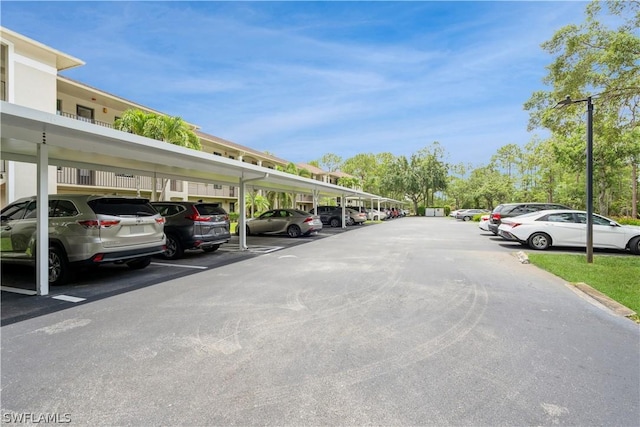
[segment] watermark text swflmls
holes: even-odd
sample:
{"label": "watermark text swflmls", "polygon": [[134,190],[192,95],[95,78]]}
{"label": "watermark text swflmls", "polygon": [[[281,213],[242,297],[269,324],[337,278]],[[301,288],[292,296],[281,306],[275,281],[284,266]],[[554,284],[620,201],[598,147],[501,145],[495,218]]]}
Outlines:
{"label": "watermark text swflmls", "polygon": [[28,424],[26,423],[34,424],[66,424],[71,423],[71,414],[67,413],[31,413],[27,412],[23,413],[7,412],[2,414],[2,424]]}

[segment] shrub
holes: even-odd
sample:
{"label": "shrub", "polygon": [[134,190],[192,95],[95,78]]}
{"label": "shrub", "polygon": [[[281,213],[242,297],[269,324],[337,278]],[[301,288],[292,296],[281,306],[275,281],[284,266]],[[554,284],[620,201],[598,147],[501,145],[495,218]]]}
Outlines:
{"label": "shrub", "polygon": [[629,217],[621,217],[617,218],[612,218],[622,225],[629,225],[640,226],[640,219],[636,219]]}
{"label": "shrub", "polygon": [[239,213],[237,212],[230,212],[228,213],[230,221],[231,222],[237,222],[239,217]]}
{"label": "shrub", "polygon": [[426,207],[424,206],[419,206],[418,209],[417,215],[420,216],[425,216],[426,211]]}

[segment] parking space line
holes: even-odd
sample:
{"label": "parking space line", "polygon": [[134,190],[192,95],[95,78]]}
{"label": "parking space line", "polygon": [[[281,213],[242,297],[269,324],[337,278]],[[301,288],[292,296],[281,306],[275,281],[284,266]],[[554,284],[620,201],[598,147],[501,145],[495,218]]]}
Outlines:
{"label": "parking space line", "polygon": [[82,298],[65,295],[56,295],[58,296],[54,296],[51,298],[56,299],[71,302],[75,303],[83,301],[87,300],[85,299],[87,298]]}
{"label": "parking space line", "polygon": [[182,265],[178,264],[164,263],[153,262],[150,264],[155,265],[163,266],[178,267],[184,268],[199,269],[207,269],[209,268],[204,266],[200,266]]}

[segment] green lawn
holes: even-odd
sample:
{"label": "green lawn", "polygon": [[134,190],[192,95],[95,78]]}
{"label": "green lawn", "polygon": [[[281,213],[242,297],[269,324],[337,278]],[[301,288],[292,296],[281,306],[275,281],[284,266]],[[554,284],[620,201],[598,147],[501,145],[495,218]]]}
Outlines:
{"label": "green lawn", "polygon": [[636,312],[640,315],[640,257],[622,257],[602,255],[596,255],[592,264],[586,263],[586,255],[529,253],[529,259],[531,263],[560,277],[572,283],[583,282]]}

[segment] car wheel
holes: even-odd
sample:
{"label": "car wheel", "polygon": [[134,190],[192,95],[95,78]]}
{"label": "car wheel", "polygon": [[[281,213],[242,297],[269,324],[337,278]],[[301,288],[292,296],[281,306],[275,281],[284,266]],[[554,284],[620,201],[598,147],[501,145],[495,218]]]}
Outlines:
{"label": "car wheel", "polygon": [[292,238],[296,238],[300,236],[301,234],[301,229],[296,225],[292,225],[287,228],[287,232],[288,236]]}
{"label": "car wheel", "polygon": [[215,245],[204,247],[202,249],[205,253],[209,253],[214,252],[219,249],[220,245],[221,244],[217,244]]}
{"label": "car wheel", "polygon": [[629,246],[630,252],[636,255],[640,255],[640,236],[638,236],[630,240]]}
{"label": "car wheel", "polygon": [[64,252],[59,248],[54,246],[49,248],[49,284],[53,286],[64,284],[68,279],[69,273],[69,265]]}
{"label": "car wheel", "polygon": [[332,218],[330,221],[330,226],[333,227],[339,227],[341,224],[340,220],[337,218]]}
{"label": "car wheel", "polygon": [[163,252],[163,257],[167,259],[178,259],[182,257],[184,250],[180,241],[175,235],[171,234],[166,234],[166,249],[164,253]]}
{"label": "car wheel", "polygon": [[463,221],[469,221],[471,218],[469,216],[465,216],[464,218],[463,216]]}
{"label": "car wheel", "polygon": [[544,233],[539,232],[533,234],[529,237],[528,242],[529,247],[535,250],[544,250],[548,249],[551,244],[551,240],[550,236]]}
{"label": "car wheel", "polygon": [[151,257],[145,257],[143,258],[139,258],[132,261],[127,262],[127,266],[131,269],[135,270],[142,269],[146,268],[151,262]]}

